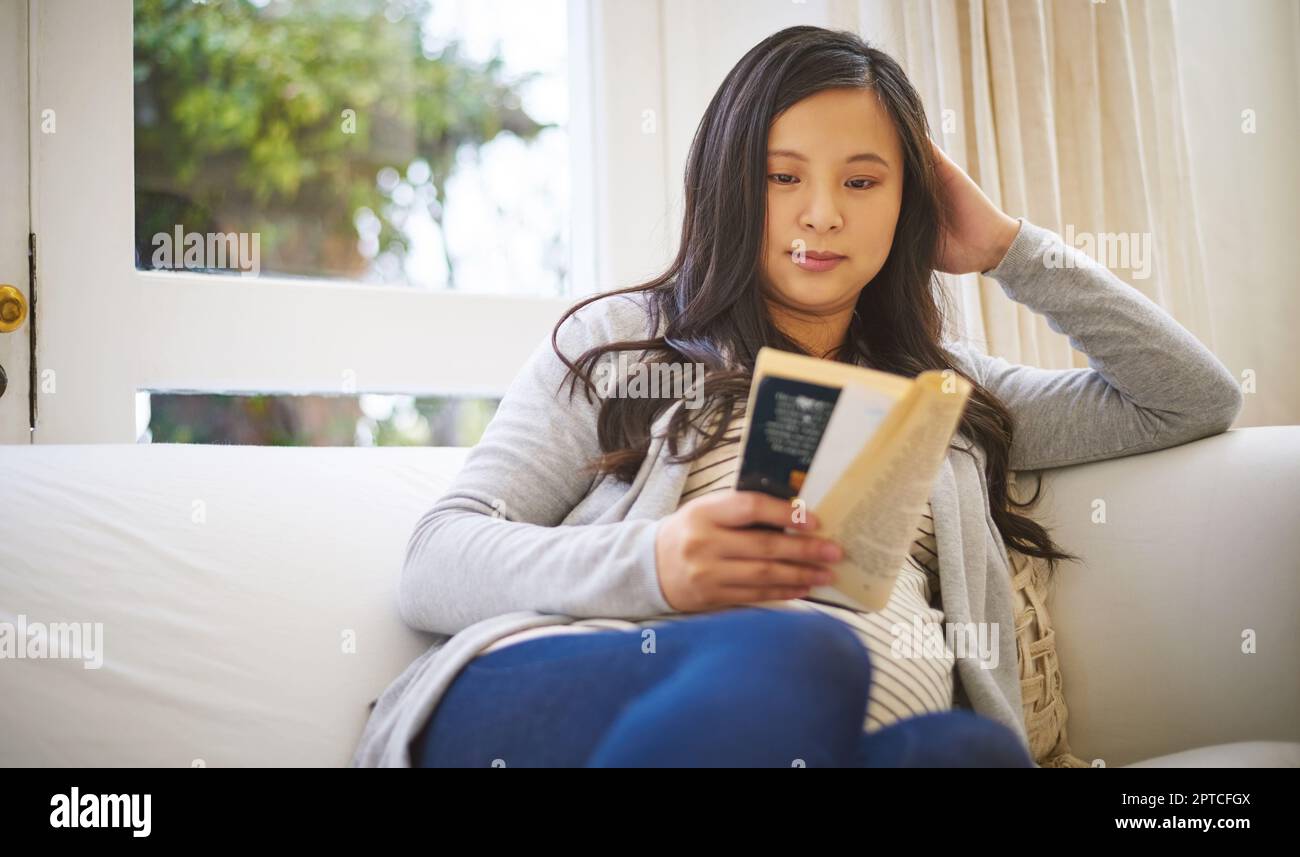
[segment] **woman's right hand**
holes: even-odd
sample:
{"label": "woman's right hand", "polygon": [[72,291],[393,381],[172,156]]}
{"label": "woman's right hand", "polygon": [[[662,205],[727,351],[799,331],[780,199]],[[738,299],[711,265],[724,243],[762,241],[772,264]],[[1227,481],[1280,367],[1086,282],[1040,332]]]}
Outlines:
{"label": "woman's right hand", "polygon": [[[806,522],[794,523],[791,503],[761,492],[728,489],[691,500],[662,520],[656,536],[656,561],[660,586],[669,605],[678,612],[697,612],[730,605],[803,597],[813,586],[829,584],[835,579],[829,565],[843,557],[842,548],[833,541],[812,535],[820,525],[809,511]],[[745,529],[756,524],[769,524],[783,530]],[[790,527],[804,532],[784,533]]]}

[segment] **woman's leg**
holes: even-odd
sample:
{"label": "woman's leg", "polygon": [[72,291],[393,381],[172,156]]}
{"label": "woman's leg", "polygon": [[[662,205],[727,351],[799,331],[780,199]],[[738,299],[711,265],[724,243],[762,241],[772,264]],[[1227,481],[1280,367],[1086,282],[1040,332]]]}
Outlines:
{"label": "woman's leg", "polygon": [[906,718],[874,732],[862,735],[858,767],[1034,767],[1034,763],[1016,735],[1004,725],[992,719],[967,710],[956,709]]}
{"label": "woman's leg", "polygon": [[829,616],[756,608],[738,608],[662,624],[650,638],[644,631],[604,631],[529,640],[476,658],[455,679],[412,748],[413,765],[430,767],[634,766],[839,766],[855,764],[860,748],[870,673],[867,651],[851,630]]}

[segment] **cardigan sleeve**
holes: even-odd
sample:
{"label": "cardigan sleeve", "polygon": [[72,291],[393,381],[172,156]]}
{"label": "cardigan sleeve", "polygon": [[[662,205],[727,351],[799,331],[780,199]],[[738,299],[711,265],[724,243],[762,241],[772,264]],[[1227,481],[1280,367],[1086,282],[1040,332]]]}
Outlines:
{"label": "cardigan sleeve", "polygon": [[[634,519],[604,524],[558,526],[594,484],[594,473],[584,468],[599,451],[596,420],[601,400],[594,394],[589,402],[580,383],[571,398],[567,381],[560,387],[567,368],[554,352],[549,335],[540,343],[510,386],[480,441],[471,451],[444,495],[419,519],[409,541],[399,589],[400,612],[407,625],[422,630],[451,635],[483,619],[510,612],[528,610],[582,617],[609,616],[644,618],[672,611],[659,586],[654,545],[660,520]],[[613,296],[589,304],[565,321],[556,344],[571,361],[596,343],[644,336],[637,324],[644,312],[631,297]]]}
{"label": "cardigan sleeve", "polygon": [[1014,423],[1010,470],[1036,470],[1136,454],[1177,445],[1227,430],[1241,410],[1244,396],[1234,376],[1203,344],[1156,304],[1056,234],[1022,219],[1020,230],[1001,262],[985,275],[997,280],[1008,297],[1045,316],[1050,329],[1066,334],[1072,346],[1086,355],[1090,368],[1052,370],[1014,364],[960,342],[948,348],[976,380],[1009,407]]}

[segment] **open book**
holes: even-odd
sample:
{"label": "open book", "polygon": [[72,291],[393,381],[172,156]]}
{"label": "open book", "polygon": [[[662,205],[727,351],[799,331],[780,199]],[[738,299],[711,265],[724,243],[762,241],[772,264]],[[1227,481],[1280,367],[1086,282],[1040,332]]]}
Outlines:
{"label": "open book", "polygon": [[750,393],[735,487],[739,490],[759,490],[786,499],[799,498],[802,509],[815,513],[822,523],[818,535],[836,540],[844,547],[844,559],[832,566],[837,578],[833,585],[812,587],[808,597],[872,612],[885,607],[924,510],[934,481],[971,392],[972,384],[955,372],[931,370],[912,378],[764,347],[759,351]]}

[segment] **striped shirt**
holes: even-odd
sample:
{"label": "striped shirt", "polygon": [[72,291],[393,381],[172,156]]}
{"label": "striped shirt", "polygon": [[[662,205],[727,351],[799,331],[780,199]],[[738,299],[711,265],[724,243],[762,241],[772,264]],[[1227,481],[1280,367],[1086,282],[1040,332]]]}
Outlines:
{"label": "striped shirt", "polygon": [[[890,651],[896,636],[890,629],[898,624],[909,636],[918,617],[923,626],[933,623],[942,628],[943,613],[940,609],[938,563],[932,514],[929,504],[919,521],[916,533],[885,608],[876,612],[860,611],[805,598],[763,602],[753,606],[825,613],[845,623],[856,633],[871,657],[872,676],[863,728],[869,733],[904,718],[953,708],[953,671],[955,658],[946,643],[941,654],[896,658]],[[708,494],[734,488],[738,463],[739,444],[746,417],[735,419],[720,444],[692,463],[678,506]],[[609,618],[582,619],[570,624],[528,629],[502,639],[484,649],[483,653],[537,637],[604,630],[633,630],[700,615],[675,613],[636,622]]]}

